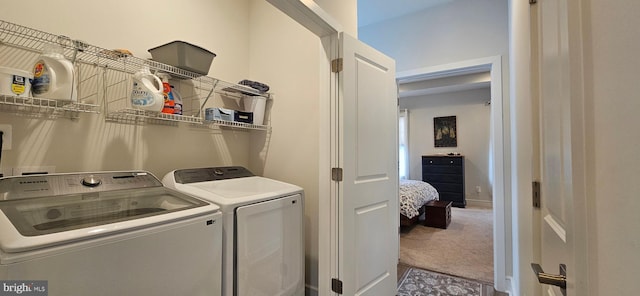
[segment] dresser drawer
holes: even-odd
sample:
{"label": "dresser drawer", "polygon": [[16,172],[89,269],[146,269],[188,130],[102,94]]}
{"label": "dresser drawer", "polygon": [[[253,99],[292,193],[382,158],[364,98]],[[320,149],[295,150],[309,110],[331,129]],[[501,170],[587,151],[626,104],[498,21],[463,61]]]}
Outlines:
{"label": "dresser drawer", "polygon": [[422,159],[422,164],[425,165],[437,165],[458,166],[462,166],[463,164],[463,158],[461,157],[455,157],[457,156],[450,157],[446,156],[438,157],[423,156]]}
{"label": "dresser drawer", "polygon": [[462,193],[464,189],[464,187],[459,183],[445,183],[427,182],[430,184],[440,193],[442,192],[455,193]]}
{"label": "dresser drawer", "polygon": [[431,183],[450,183],[463,184],[464,180],[463,176],[460,172],[460,174],[437,174],[423,173],[422,179],[426,182]]}
{"label": "dresser drawer", "polygon": [[423,165],[423,174],[432,174],[430,175],[437,174],[462,174],[463,170],[461,166],[456,166],[434,165]]}

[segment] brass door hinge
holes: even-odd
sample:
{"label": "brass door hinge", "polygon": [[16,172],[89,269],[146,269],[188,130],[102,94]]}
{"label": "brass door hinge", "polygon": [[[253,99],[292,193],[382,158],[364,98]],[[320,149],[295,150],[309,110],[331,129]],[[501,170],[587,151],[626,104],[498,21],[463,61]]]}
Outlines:
{"label": "brass door hinge", "polygon": [[538,209],[541,208],[541,183],[538,181],[534,181],[532,184],[532,191],[533,207]]}
{"label": "brass door hinge", "polygon": [[335,293],[342,294],[343,292],[343,284],[341,280],[333,278],[332,281],[332,291]]}
{"label": "brass door hinge", "polygon": [[343,59],[341,58],[336,59],[332,60],[331,65],[331,71],[334,73],[338,73],[342,71],[343,69]]}
{"label": "brass door hinge", "polygon": [[342,168],[332,168],[332,180],[335,181],[339,182],[342,181],[343,177],[343,172]]}

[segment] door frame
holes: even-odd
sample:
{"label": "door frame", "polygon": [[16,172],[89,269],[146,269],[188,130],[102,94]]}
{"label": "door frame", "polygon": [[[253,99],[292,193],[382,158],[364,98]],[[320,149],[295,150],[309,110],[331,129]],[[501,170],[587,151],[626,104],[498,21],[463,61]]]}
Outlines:
{"label": "door frame", "polygon": [[429,67],[397,72],[396,79],[399,84],[406,82],[431,79],[439,77],[462,75],[481,72],[490,72],[491,112],[491,136],[492,158],[491,162],[493,169],[491,176],[493,183],[493,221],[503,221],[503,223],[493,223],[494,283],[496,290],[507,291],[507,278],[506,273],[508,266],[508,262],[512,262],[510,256],[507,252],[507,241],[510,241],[511,226],[510,219],[511,208],[507,206],[505,194],[508,182],[505,178],[505,174],[509,174],[509,168],[505,166],[505,156],[504,121],[505,115],[503,105],[503,91],[502,56],[496,56],[488,57]]}

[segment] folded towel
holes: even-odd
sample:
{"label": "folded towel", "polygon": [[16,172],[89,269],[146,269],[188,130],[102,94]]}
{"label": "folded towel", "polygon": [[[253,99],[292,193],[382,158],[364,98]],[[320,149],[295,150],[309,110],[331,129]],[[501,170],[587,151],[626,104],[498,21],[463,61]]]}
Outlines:
{"label": "folded towel", "polygon": [[247,81],[246,79],[239,82],[240,85],[245,85],[255,89],[261,92],[262,93],[269,91],[269,86],[265,84],[259,82],[248,80]]}

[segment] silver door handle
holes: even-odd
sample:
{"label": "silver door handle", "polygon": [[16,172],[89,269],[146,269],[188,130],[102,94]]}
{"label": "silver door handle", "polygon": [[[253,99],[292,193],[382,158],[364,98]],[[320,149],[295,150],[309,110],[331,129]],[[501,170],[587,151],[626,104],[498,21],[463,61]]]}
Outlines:
{"label": "silver door handle", "polygon": [[540,265],[535,263],[531,263],[531,266],[539,282],[539,283],[557,286],[561,288],[563,295],[566,295],[566,264],[560,264],[560,274],[558,275],[551,274],[545,273]]}

